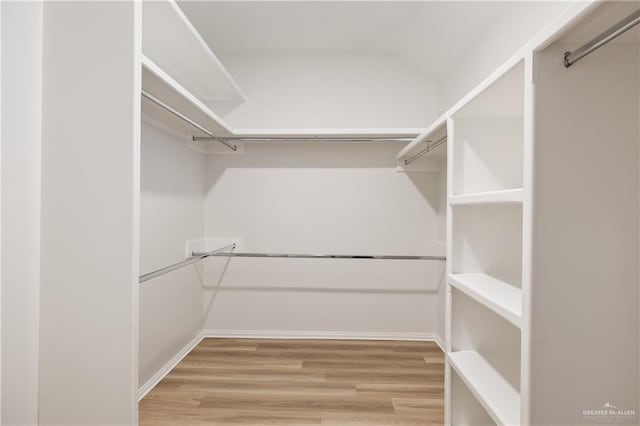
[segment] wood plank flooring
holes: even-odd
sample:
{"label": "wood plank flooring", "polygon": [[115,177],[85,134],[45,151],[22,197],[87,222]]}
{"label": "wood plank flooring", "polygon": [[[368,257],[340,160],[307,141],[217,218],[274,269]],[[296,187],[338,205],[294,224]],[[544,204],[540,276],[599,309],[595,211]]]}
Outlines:
{"label": "wood plank flooring", "polygon": [[443,354],[434,342],[321,340],[208,339],[204,340],[171,371],[139,404],[139,422],[140,426],[221,425],[369,425],[443,425],[444,363]]}

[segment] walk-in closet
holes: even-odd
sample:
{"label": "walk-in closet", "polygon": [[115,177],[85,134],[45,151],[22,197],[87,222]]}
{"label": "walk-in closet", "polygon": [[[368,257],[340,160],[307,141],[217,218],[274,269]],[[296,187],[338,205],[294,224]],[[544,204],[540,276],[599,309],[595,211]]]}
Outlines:
{"label": "walk-in closet", "polygon": [[0,425],[213,425],[402,425],[640,425],[640,1],[216,1],[159,0],[108,2],[0,2],[0,157],[1,235]]}

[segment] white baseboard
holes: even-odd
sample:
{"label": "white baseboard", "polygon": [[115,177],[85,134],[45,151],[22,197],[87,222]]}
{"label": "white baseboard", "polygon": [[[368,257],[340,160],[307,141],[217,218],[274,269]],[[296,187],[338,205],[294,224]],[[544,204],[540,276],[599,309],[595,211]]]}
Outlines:
{"label": "white baseboard", "polygon": [[138,389],[138,401],[142,400],[174,367],[193,349],[201,342],[204,336],[201,332],[190,341],[173,357],[162,367],[148,380]]}
{"label": "white baseboard", "polygon": [[250,338],[273,339],[320,339],[353,340],[395,340],[418,341],[435,341],[441,348],[443,347],[442,340],[437,334],[433,333],[381,332],[348,332],[326,331],[294,331],[272,330],[203,330],[202,337],[235,338]]}
{"label": "white baseboard", "polygon": [[138,389],[138,401],[142,400],[179,362],[205,338],[248,338],[271,339],[318,339],[341,340],[394,340],[417,341],[434,341],[444,353],[444,343],[441,337],[436,333],[421,333],[387,332],[382,333],[372,332],[296,331],[262,330],[204,330],[189,342],[148,380]]}
{"label": "white baseboard", "polygon": [[434,338],[433,341],[438,345],[442,352],[446,354],[445,344],[444,340],[439,334],[435,333],[433,333]]}

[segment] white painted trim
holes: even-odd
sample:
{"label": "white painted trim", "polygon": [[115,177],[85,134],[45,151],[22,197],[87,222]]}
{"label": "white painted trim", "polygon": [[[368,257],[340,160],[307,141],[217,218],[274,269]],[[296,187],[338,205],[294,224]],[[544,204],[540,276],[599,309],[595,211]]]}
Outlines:
{"label": "white painted trim", "polygon": [[150,378],[138,389],[138,401],[142,400],[165,376],[174,369],[176,365],[200,343],[204,337],[203,333],[199,333],[190,341],[175,355]]}
{"label": "white painted trim", "polygon": [[[131,338],[132,355],[131,362],[132,375],[129,389],[130,395],[135,395],[140,385],[139,381],[140,355],[139,345],[140,339],[140,288],[138,278],[140,274],[141,196],[142,132],[142,100],[139,95],[142,89],[142,4],[139,2],[133,5],[134,29],[134,76],[134,110],[132,136],[134,152],[133,175],[133,209],[132,216],[133,220],[132,229],[133,236],[131,249],[132,257],[131,286],[133,307],[131,315],[131,320],[133,327]],[[131,410],[131,420],[133,424],[137,424],[139,415],[138,404],[131,400],[132,405]]]}
{"label": "white painted trim", "polygon": [[416,341],[434,341],[442,348],[442,339],[435,333],[390,332],[350,332],[328,331],[307,331],[269,330],[203,330],[202,334],[203,338],[211,337],[224,338],[248,338],[271,339],[318,339],[341,340],[393,340]]}

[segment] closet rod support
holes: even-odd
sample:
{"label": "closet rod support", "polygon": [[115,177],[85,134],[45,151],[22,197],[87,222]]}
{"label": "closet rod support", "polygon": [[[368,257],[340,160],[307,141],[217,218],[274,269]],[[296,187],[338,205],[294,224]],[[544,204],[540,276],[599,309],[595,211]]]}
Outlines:
{"label": "closet rod support", "polygon": [[[214,140],[226,146],[231,150],[236,151],[237,147],[229,143],[223,138],[216,137],[213,133],[209,131],[191,119],[146,91],[142,90],[142,96],[169,112],[180,119],[204,133],[210,136],[208,136],[207,140]],[[196,140],[195,136],[193,139]]]}
{"label": "closet rod support", "polygon": [[[209,257],[226,257],[249,258],[284,258],[307,259],[351,259],[374,260],[423,260],[446,261],[446,256],[419,256],[397,255],[339,255],[317,254],[294,254],[272,253],[248,253],[218,252],[220,253],[210,254]],[[193,255],[197,256],[203,253],[201,253],[194,252]]]}
{"label": "closet rod support", "polygon": [[633,13],[617,23],[613,26],[600,34],[579,48],[573,51],[567,51],[564,55],[564,66],[568,68],[572,65],[599,48],[616,38],[637,25],[640,24],[640,8]]}
{"label": "closet rod support", "polygon": [[404,165],[408,165],[420,158],[447,141],[447,136],[445,136],[435,142],[431,143],[429,143],[427,147],[408,159],[404,160]]}
{"label": "closet rod support", "polygon": [[154,271],[143,275],[139,276],[139,284],[149,280],[165,274],[172,271],[185,267],[205,258],[212,256],[230,249],[232,250],[236,248],[236,244],[232,244],[212,251],[194,254],[183,261]]}

